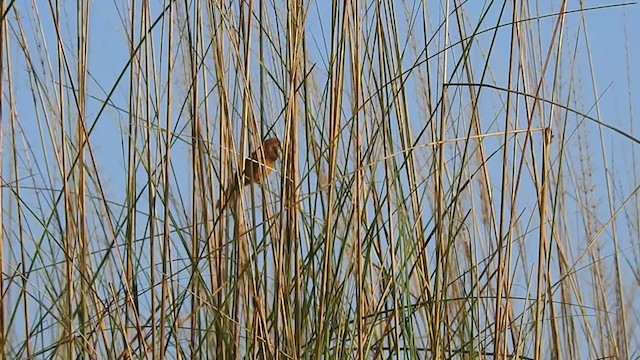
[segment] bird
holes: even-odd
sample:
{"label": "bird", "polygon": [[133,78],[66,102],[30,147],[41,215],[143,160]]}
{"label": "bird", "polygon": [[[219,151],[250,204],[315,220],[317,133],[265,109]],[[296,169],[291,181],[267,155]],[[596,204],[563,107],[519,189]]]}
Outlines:
{"label": "bird", "polygon": [[[281,142],[276,137],[267,139],[262,143],[261,147],[252,153],[244,162],[244,174],[237,174],[241,169],[238,170],[231,180],[231,183],[224,192],[227,204],[234,201],[240,189],[240,182],[244,187],[256,183],[261,184],[265,178],[274,168],[276,161],[279,159],[281,150]],[[221,198],[217,203],[216,207],[221,210]]]}

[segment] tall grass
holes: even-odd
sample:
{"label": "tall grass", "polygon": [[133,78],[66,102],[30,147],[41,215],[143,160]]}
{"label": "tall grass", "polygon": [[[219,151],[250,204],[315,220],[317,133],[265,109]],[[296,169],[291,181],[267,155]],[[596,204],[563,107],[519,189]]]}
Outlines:
{"label": "tall grass", "polygon": [[[633,38],[635,3],[512,1],[234,1],[48,1],[2,1],[0,48],[1,179],[0,254],[0,352],[7,358],[295,359],[404,358],[629,359],[639,357],[640,216],[635,95],[637,44]],[[245,157],[274,135],[283,141],[283,156],[266,183],[245,187],[238,201],[220,209],[215,205]],[[616,34],[602,40],[602,28]]]}

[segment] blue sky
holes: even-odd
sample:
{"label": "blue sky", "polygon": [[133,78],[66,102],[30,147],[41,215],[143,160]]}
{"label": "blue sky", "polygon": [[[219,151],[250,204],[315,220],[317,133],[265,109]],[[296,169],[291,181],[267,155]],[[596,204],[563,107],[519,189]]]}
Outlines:
{"label": "blue sky", "polygon": [[[571,73],[581,78],[573,92],[572,107],[596,117],[594,105],[597,98],[600,109],[600,120],[628,132],[633,122],[640,117],[639,107],[636,103],[640,76],[637,65],[640,57],[640,14],[638,4],[589,11],[584,14],[587,26],[596,88],[595,95],[589,79],[591,71],[586,57],[585,34],[580,28],[581,13],[568,13],[563,56],[566,60],[572,57],[575,39],[579,38],[576,66],[572,68],[564,61],[562,79],[565,90]],[[92,78],[89,82],[88,95],[100,99],[113,87],[129,58],[128,37],[125,27],[128,11],[119,3],[108,1],[94,1],[91,5],[89,59],[89,71]],[[126,113],[107,106],[106,112],[100,117],[91,138],[91,146],[102,174],[103,185],[111,201],[124,202],[126,160],[126,129],[129,120]],[[30,150],[37,161],[49,156],[46,139],[44,148],[39,146],[38,121],[44,121],[36,116],[24,59],[14,35],[11,39],[13,48],[12,57],[17,98],[15,105],[26,140],[30,145],[20,144],[20,151]],[[307,37],[311,63],[315,63],[314,74],[320,83],[326,79],[327,49],[330,45],[331,9],[318,1],[309,7]],[[638,145],[605,128],[604,141],[612,172],[622,173],[616,180],[627,190],[637,186],[628,165],[633,154],[638,154]],[[510,26],[505,26],[498,31],[496,48],[489,62],[497,83],[505,87],[509,56]],[[177,170],[178,187],[188,188],[191,180],[189,176],[190,164],[187,145],[178,142],[175,148],[174,166]],[[501,105],[505,95],[483,89],[484,101],[479,105],[487,119],[504,117]],[[68,51],[73,52],[76,27],[71,2],[66,2],[62,32]],[[38,2],[48,54],[55,54],[55,36],[48,7]],[[23,17],[27,42],[36,50],[31,4],[21,2],[14,5]],[[603,164],[598,158],[599,138],[596,124],[574,116],[573,121],[584,121],[594,153],[596,174],[603,174]],[[478,36],[476,40],[481,46],[474,47],[471,54],[475,74],[479,77],[484,61],[481,49],[486,50],[492,35],[490,31]],[[127,109],[130,95],[127,74],[117,86],[110,102],[123,109]],[[476,24],[481,11],[492,1],[468,1],[464,3],[468,24]],[[545,54],[556,16],[539,20],[541,53]],[[595,178],[601,205],[597,212],[603,219],[607,219],[606,193],[602,179]],[[424,117],[417,102],[410,102],[410,116],[417,130],[423,125],[421,121]],[[437,3],[428,2],[433,15],[428,33],[432,33],[442,19]],[[541,1],[538,14],[556,13],[560,5],[555,1]],[[102,104],[98,101],[89,99],[87,123],[93,123]],[[480,26],[480,30],[494,27],[499,6],[494,4],[486,25]],[[403,67],[410,68],[418,59],[410,48],[404,58]],[[187,114],[178,116],[178,109],[175,105],[173,110],[179,129],[187,124]],[[152,20],[162,11],[161,2],[152,2]],[[616,2],[586,1],[584,7],[602,6]],[[442,47],[442,37],[438,36],[430,45],[430,51]],[[411,75],[408,88],[413,92],[418,86],[417,77]],[[483,129],[487,132],[500,131],[502,124],[496,123]],[[579,1],[568,1],[567,11],[579,9]],[[161,26],[155,30],[156,46],[160,49]],[[624,236],[624,246],[632,246],[638,240]],[[35,180],[43,186],[49,185],[41,172]],[[283,120],[275,124],[275,132],[284,132]],[[452,59],[460,54],[460,47],[454,47],[451,51]],[[618,203],[629,195],[628,191],[616,195]],[[634,125],[633,136],[640,138],[640,126]],[[273,107],[277,109],[282,99],[275,97]],[[427,39],[418,37],[418,47],[423,46]],[[165,69],[157,69],[163,83]],[[396,2],[397,11],[402,11],[403,2]],[[164,67],[167,59],[155,60]],[[184,79],[176,78],[175,84],[183,84]],[[179,85],[175,85],[175,91],[184,92]],[[576,223],[576,233],[581,233],[580,225]],[[402,23],[398,27],[405,30],[408,24]],[[505,15],[503,23],[509,22],[509,15]],[[532,207],[534,202],[532,197],[527,203]],[[35,63],[36,67],[41,71],[43,65]],[[603,244],[606,250],[611,251],[610,245]],[[400,39],[407,40],[406,34],[401,34]],[[566,161],[577,163],[578,159],[574,158]],[[141,226],[139,237],[145,236]],[[640,304],[635,304],[635,310],[640,310]],[[621,229],[627,225],[621,222]],[[451,41],[458,40],[452,35]],[[17,32],[15,25],[11,31]]]}

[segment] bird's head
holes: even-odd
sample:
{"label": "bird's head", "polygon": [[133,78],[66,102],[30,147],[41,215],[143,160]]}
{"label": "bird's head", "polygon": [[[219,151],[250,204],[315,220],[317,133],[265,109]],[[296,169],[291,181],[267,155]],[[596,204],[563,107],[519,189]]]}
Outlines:
{"label": "bird's head", "polygon": [[281,142],[276,138],[270,138],[265,140],[263,145],[264,147],[264,155],[266,159],[275,162],[281,155]]}

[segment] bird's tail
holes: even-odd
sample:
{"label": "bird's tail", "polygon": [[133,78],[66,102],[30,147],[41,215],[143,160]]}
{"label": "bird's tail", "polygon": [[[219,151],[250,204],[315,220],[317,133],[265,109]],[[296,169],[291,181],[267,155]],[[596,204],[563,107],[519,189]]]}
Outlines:
{"label": "bird's tail", "polygon": [[216,208],[222,212],[223,208],[227,206],[227,204],[232,204],[234,203],[238,193],[239,187],[237,179],[236,179],[231,186],[228,187],[224,192],[224,197],[218,200],[217,205],[216,203]]}

